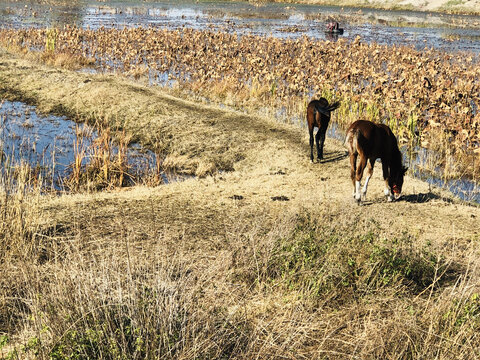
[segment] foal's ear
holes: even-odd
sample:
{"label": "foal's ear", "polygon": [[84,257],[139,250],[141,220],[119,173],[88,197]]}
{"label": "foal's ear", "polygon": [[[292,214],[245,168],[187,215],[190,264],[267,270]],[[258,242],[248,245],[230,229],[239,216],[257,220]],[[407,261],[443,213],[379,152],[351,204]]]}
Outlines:
{"label": "foal's ear", "polygon": [[407,172],[408,168],[409,167],[403,167],[402,171],[403,169],[403,174],[405,174]]}

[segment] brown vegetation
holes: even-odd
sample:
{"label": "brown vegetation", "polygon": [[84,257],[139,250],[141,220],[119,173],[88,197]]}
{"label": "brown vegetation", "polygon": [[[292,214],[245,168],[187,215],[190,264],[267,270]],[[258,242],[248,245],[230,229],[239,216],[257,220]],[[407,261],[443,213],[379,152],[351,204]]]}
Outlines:
{"label": "brown vegetation", "polygon": [[[274,110],[282,109],[290,116],[303,116],[307,101],[313,94],[321,94],[329,100],[341,100],[342,105],[334,119],[345,128],[355,119],[364,118],[388,124],[403,142],[409,140],[441,153],[441,165],[445,167],[445,177],[456,177],[467,174],[474,177],[478,172],[478,158],[480,142],[480,101],[477,95],[480,91],[480,76],[478,64],[472,54],[457,56],[427,49],[420,51],[405,47],[389,47],[376,44],[365,44],[358,39],[353,42],[340,41],[333,43],[313,40],[306,37],[295,40],[262,37],[185,29],[180,31],[161,30],[149,28],[83,30],[69,27],[63,30],[32,29],[24,30],[2,30],[1,34],[5,45],[25,49],[46,49],[54,39],[54,48],[48,51],[81,59],[94,59],[99,71],[112,71],[135,77],[147,76],[150,81],[162,84],[174,82],[178,88],[235,106]],[[452,156],[457,166],[449,166]]]}
{"label": "brown vegetation", "polygon": [[46,67],[1,52],[0,67],[0,87],[2,95],[35,103],[45,111],[57,111],[92,122],[101,115],[114,128],[165,154],[165,163],[175,164],[179,171],[211,175],[152,188],[137,187],[129,190],[50,197],[30,190],[21,176],[13,182],[3,177],[0,195],[0,327],[0,356],[4,358],[109,358],[122,359],[169,358],[178,359],[211,358],[368,359],[428,358],[467,359],[478,357],[480,316],[480,275],[477,267],[480,209],[432,193],[426,183],[406,177],[403,200],[389,204],[383,200],[381,174],[373,175],[367,206],[356,206],[351,198],[349,167],[344,148],[333,140],[326,142],[324,163],[312,165],[307,159],[308,135],[297,127],[173,97],[156,88],[149,88],[113,76],[93,75]]}

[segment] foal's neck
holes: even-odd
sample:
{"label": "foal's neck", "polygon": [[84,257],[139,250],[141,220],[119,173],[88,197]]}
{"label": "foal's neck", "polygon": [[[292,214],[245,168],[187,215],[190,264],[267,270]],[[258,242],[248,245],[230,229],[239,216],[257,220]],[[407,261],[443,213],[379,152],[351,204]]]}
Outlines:
{"label": "foal's neck", "polygon": [[402,155],[396,143],[392,152],[391,167],[392,169],[397,170],[399,171],[402,167]]}

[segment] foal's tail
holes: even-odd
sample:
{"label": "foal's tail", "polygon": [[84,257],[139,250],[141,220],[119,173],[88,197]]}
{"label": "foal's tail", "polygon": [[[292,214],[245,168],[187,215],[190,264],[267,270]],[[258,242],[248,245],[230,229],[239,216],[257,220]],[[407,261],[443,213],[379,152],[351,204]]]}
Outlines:
{"label": "foal's tail", "polygon": [[349,154],[354,154],[358,153],[358,147],[357,149],[358,144],[358,140],[359,130],[356,128],[352,128],[347,131],[346,140],[345,138],[345,143],[344,143],[348,150]]}
{"label": "foal's tail", "polygon": [[[327,101],[327,106],[323,106],[316,104],[314,110],[315,110],[320,113],[329,117],[330,117],[330,112],[335,110],[340,106],[340,102],[338,101],[335,102],[329,105]],[[326,98],[325,101],[326,103]]]}
{"label": "foal's tail", "polygon": [[341,102],[337,101],[331,104],[327,107],[327,111],[331,111],[329,112],[336,110],[340,105],[340,103]]}

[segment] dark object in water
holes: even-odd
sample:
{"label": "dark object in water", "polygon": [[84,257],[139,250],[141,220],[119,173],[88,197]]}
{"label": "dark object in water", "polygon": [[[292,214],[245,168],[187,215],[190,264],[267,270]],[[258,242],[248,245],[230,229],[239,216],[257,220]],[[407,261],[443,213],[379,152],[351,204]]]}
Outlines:
{"label": "dark object in water", "polygon": [[343,28],[339,28],[339,23],[334,21],[327,24],[325,32],[331,34],[339,34],[339,35],[343,34],[344,30]]}

